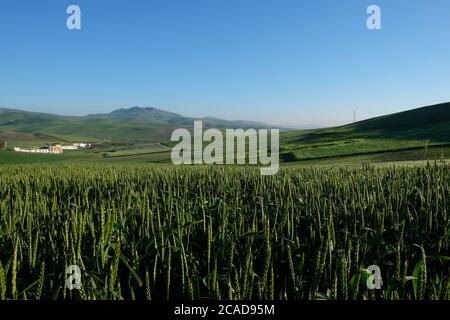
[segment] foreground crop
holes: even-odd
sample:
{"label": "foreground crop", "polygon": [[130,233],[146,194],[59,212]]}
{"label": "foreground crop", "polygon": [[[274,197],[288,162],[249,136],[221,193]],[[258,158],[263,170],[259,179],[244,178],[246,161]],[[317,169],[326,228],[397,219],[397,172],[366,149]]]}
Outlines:
{"label": "foreground crop", "polygon": [[[197,299],[201,298],[236,299],[450,299],[450,202],[450,167],[441,164],[418,168],[299,169],[286,167],[273,177],[261,177],[256,169],[148,167],[142,166],[4,167],[0,169],[0,299]],[[372,265],[381,267],[382,290],[368,290],[366,268]],[[82,274],[80,290],[68,290],[66,268],[73,265],[79,266]]]}

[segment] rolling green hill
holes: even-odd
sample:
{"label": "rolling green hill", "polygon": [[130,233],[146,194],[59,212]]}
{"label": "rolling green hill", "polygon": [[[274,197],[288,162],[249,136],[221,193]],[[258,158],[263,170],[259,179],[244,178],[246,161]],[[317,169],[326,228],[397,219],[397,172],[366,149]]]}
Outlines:
{"label": "rolling green hill", "polygon": [[203,120],[204,127],[228,128],[269,128],[269,125],[256,122],[236,121],[231,121],[213,118],[191,118],[154,108],[133,107],[128,109],[119,109],[107,114],[96,114],[78,117],[72,116],[63,116],[51,114],[0,108],[0,139],[12,141],[34,141],[51,140],[48,142],[56,142],[60,141],[75,142],[79,141],[96,142],[107,140],[118,142],[157,142],[169,140],[171,132],[177,128],[184,127],[191,128],[194,120]]}
{"label": "rolling green hill", "polygon": [[442,147],[450,143],[450,103],[445,103],[370,119],[339,127],[311,130],[286,132],[282,135],[281,146],[282,159],[286,161],[296,161],[380,153],[433,148],[438,146]]}

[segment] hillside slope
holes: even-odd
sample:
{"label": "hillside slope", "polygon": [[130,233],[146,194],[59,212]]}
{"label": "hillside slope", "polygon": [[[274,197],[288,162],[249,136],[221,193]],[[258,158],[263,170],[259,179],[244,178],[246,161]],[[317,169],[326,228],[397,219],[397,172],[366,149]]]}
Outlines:
{"label": "hillside slope", "polygon": [[156,108],[133,107],[128,109],[118,109],[108,114],[94,114],[80,117],[55,115],[51,114],[0,108],[0,137],[3,136],[5,140],[21,141],[26,137],[32,140],[42,140],[38,137],[49,137],[52,142],[61,141],[96,141],[109,140],[117,142],[159,142],[168,140],[172,131],[178,127],[191,128],[195,120],[203,120],[204,127],[227,128],[269,128],[269,125],[257,122],[233,121],[214,118],[190,118]]}
{"label": "hillside slope", "polygon": [[370,119],[339,127],[314,130],[288,132],[282,135],[282,157],[287,161],[293,161],[375,153],[379,152],[426,148],[434,146],[450,144],[450,103],[443,103]]}
{"label": "hillside slope", "polygon": [[401,131],[421,128],[425,128],[429,126],[435,126],[441,124],[450,123],[450,103],[443,103],[441,104],[433,105],[397,113],[374,118],[358,122],[348,126],[349,127],[355,128],[355,130],[370,130],[374,129],[388,131]]}

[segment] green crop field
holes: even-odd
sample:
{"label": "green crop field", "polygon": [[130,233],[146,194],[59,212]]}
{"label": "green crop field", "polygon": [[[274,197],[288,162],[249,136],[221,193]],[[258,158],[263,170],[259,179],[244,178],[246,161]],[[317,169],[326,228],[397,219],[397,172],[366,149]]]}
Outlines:
{"label": "green crop field", "polygon": [[[277,175],[261,177],[257,169],[248,167],[178,167],[167,165],[48,165],[0,166],[0,299],[333,299],[366,299],[449,300],[450,293],[450,166],[443,162],[410,167],[366,166],[327,168],[283,167]],[[66,288],[66,268],[73,264],[81,268],[81,289],[71,291]],[[366,270],[371,265],[380,266],[382,282],[381,290],[369,290],[367,284],[368,274]]]}
{"label": "green crop field", "polygon": [[58,155],[48,154],[36,154],[26,153],[7,151],[0,151],[0,165],[23,164],[40,164],[49,163],[53,164],[64,163],[75,163],[88,160],[92,161],[100,156],[93,153],[85,152],[66,152],[63,154]]}

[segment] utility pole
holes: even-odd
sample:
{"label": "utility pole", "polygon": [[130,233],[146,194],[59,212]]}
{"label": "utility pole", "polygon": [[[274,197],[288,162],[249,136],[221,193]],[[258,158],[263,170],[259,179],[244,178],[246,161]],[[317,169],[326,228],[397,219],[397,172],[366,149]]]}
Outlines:
{"label": "utility pole", "polygon": [[354,111],[353,114],[353,122],[356,122],[356,111]]}

